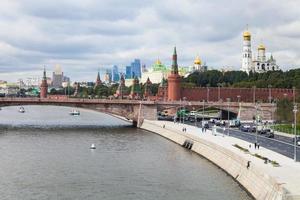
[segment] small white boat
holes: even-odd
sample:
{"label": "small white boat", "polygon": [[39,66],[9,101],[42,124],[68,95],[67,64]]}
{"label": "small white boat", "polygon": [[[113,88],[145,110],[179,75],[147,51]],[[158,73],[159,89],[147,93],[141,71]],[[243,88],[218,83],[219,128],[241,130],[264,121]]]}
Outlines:
{"label": "small white boat", "polygon": [[25,113],[25,111],[24,107],[20,107],[19,110],[20,113]]}
{"label": "small white boat", "polygon": [[76,110],[72,110],[69,114],[73,116],[79,116],[80,115],[80,111]]}
{"label": "small white boat", "polygon": [[92,144],[90,147],[90,149],[96,149],[95,144]]}

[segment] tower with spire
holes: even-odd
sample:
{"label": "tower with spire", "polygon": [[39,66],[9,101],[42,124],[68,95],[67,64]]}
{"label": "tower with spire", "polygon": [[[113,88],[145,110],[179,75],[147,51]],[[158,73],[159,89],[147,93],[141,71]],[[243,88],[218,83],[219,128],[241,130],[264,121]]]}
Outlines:
{"label": "tower with spire", "polygon": [[48,87],[46,73],[45,66],[44,69],[42,82],[40,86],[40,98],[47,98]]}
{"label": "tower with spire", "polygon": [[177,56],[176,47],[174,47],[174,49],[172,59],[172,67],[170,75],[168,77],[168,100],[171,101],[176,101],[180,100],[181,96],[180,86],[181,82],[181,78],[179,74],[178,75],[178,71]]}
{"label": "tower with spire", "polygon": [[121,74],[120,81],[119,80],[119,85],[114,96],[117,98],[119,98],[123,99],[124,95],[128,95],[127,94],[125,90],[125,79],[123,74]]}
{"label": "tower with spire", "polygon": [[98,70],[96,81],[95,83],[95,87],[96,87],[102,84],[100,77],[100,74]]}
{"label": "tower with spire", "polygon": [[251,42],[251,34],[248,30],[248,25],[246,31],[244,31],[243,36],[243,44],[242,59],[242,63],[241,70],[246,72],[249,73],[252,69],[252,59]]}

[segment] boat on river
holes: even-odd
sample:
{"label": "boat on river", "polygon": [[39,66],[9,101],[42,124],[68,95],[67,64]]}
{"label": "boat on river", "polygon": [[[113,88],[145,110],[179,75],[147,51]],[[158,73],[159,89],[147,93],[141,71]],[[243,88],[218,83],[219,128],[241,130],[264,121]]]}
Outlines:
{"label": "boat on river", "polygon": [[69,114],[73,116],[79,116],[80,115],[80,111],[76,110],[72,110]]}
{"label": "boat on river", "polygon": [[20,113],[25,113],[25,111],[24,107],[20,107],[19,110]]}
{"label": "boat on river", "polygon": [[92,144],[90,148],[91,149],[96,149],[95,144]]}

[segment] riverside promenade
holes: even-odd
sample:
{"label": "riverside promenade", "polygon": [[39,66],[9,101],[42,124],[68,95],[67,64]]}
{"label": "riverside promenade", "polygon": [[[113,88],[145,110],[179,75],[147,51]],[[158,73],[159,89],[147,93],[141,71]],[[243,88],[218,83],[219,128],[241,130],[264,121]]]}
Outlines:
{"label": "riverside promenade", "polygon": [[[201,129],[193,126],[166,121],[155,121],[145,120],[141,128],[147,130],[154,132],[175,142],[181,145],[187,142],[192,143],[191,150],[203,156],[214,163],[228,173],[235,179],[256,199],[266,199],[279,200],[283,199],[292,200],[300,200],[300,162],[295,162],[291,159],[282,155],[262,147],[258,149],[254,149],[254,144],[232,137],[226,135],[226,130],[224,135],[219,133],[213,134],[213,132],[209,130],[203,133]],[[184,127],[187,131],[182,131]]]}

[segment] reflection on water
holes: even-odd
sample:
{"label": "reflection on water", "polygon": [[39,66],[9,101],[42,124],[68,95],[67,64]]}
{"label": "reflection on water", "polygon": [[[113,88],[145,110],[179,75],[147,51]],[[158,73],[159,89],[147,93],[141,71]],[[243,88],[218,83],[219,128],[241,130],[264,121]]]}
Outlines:
{"label": "reflection on water", "polygon": [[[41,200],[48,199],[102,199],[113,200],[150,199],[181,200],[206,199],[210,200],[227,199],[239,200],[244,199],[251,199],[232,178],[203,158],[153,133],[130,127],[127,123],[104,114],[81,110],[81,117],[68,116],[69,108],[61,107],[45,107],[34,106],[25,108],[27,113],[22,114],[17,112],[17,107],[5,107],[1,112],[0,120],[1,124],[12,124],[18,128],[1,129],[0,140],[0,189],[1,199],[37,199]],[[23,127],[24,123],[42,127],[43,129],[28,128]],[[88,149],[93,142],[96,146],[95,150]],[[91,125],[95,126],[93,129],[83,128]],[[56,124],[65,128],[60,129]],[[51,126],[51,129],[44,129]]]}

